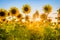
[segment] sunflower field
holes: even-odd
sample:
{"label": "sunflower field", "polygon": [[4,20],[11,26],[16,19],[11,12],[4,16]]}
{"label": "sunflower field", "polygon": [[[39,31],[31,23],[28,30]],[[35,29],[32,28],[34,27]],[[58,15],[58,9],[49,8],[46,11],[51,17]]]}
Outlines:
{"label": "sunflower field", "polygon": [[[39,13],[37,9],[36,11],[32,16],[32,20],[28,14],[31,12],[31,8],[30,5],[26,4],[24,6],[23,4],[22,11],[25,15],[25,17],[22,16],[24,15],[22,15],[17,7],[11,7],[10,10],[8,10],[0,8],[0,40],[60,40],[60,16],[59,18],[60,14],[59,16],[60,12],[60,10],[59,8],[57,12],[58,12],[57,22],[52,22],[52,19],[50,18],[48,18],[48,13],[49,15],[51,11],[52,13],[52,6],[50,5],[45,5],[43,8],[44,13],[40,15],[39,14]],[[39,19],[41,20],[38,20]]]}

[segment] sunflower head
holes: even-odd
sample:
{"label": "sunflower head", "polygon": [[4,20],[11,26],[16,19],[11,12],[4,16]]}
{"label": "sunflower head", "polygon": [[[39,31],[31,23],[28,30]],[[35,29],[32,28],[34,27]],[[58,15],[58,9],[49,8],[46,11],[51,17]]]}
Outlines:
{"label": "sunflower head", "polygon": [[9,15],[16,16],[19,12],[18,8],[14,7],[11,7],[9,13],[11,14]]}
{"label": "sunflower head", "polygon": [[60,8],[57,10],[60,15]]}
{"label": "sunflower head", "polygon": [[49,13],[52,11],[52,6],[48,5],[45,5],[43,8],[44,12]]}
{"label": "sunflower head", "polygon": [[43,20],[47,19],[47,15],[46,14],[42,14],[41,16],[40,14],[40,18]]}
{"label": "sunflower head", "polygon": [[21,19],[22,18],[22,14],[18,14],[17,17],[17,19]]}
{"label": "sunflower head", "polygon": [[35,18],[39,17],[39,14],[38,10],[33,14],[33,18]]}
{"label": "sunflower head", "polygon": [[8,12],[4,9],[0,9],[0,18],[5,18],[7,16]]}
{"label": "sunflower head", "polygon": [[26,21],[29,21],[29,18],[31,17],[27,16],[25,18]]}
{"label": "sunflower head", "polygon": [[10,16],[10,13],[8,11],[8,16]]}
{"label": "sunflower head", "polygon": [[51,22],[53,20],[51,19],[47,19],[47,22]]}
{"label": "sunflower head", "polygon": [[23,5],[22,9],[23,13],[27,14],[30,13],[31,9],[31,8],[28,4],[24,4],[26,5]]}
{"label": "sunflower head", "polygon": [[6,18],[2,18],[1,21],[2,23],[6,23],[7,22]]}
{"label": "sunflower head", "polygon": [[7,20],[5,18],[0,20],[2,20],[2,22],[4,22]]}

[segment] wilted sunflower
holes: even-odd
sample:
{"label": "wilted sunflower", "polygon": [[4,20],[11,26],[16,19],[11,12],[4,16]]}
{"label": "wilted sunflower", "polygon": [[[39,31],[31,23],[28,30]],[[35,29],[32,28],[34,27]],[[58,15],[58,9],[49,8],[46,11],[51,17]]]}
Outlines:
{"label": "wilted sunflower", "polygon": [[40,18],[43,20],[46,20],[47,19],[47,15],[46,14],[42,14],[41,16],[40,14]]}
{"label": "wilted sunflower", "polygon": [[11,7],[9,12],[10,14],[8,15],[16,16],[20,13],[19,12],[18,8],[14,7]]}
{"label": "wilted sunflower", "polygon": [[0,9],[0,18],[5,18],[7,16],[8,12],[4,9]]}
{"label": "wilted sunflower", "polygon": [[33,18],[38,18],[39,16],[39,12],[37,11],[33,14]]}
{"label": "wilted sunflower", "polygon": [[48,13],[49,14],[52,10],[52,6],[50,5],[45,5],[43,8],[44,12]]}
{"label": "wilted sunflower", "polygon": [[23,5],[22,9],[23,13],[27,14],[30,13],[31,9],[31,8],[28,4],[24,4],[26,5]]}

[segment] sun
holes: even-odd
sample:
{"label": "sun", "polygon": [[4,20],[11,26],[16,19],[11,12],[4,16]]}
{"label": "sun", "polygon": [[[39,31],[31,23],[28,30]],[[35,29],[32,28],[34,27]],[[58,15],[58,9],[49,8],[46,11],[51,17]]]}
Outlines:
{"label": "sun", "polygon": [[31,8],[28,4],[24,4],[26,5],[23,5],[22,9],[23,13],[28,14],[30,13],[31,9]]}

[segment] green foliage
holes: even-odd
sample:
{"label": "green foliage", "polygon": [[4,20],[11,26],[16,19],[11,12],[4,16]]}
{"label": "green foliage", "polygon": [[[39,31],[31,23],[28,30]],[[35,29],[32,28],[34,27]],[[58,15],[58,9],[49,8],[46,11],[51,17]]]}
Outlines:
{"label": "green foliage", "polygon": [[[0,23],[0,40],[60,40],[60,29],[58,27],[54,28],[51,28],[51,25],[48,25],[48,27],[44,27],[41,29],[44,29],[44,33],[40,28],[39,32],[38,30],[36,31],[32,30],[28,30],[25,25],[20,24],[16,23],[12,24],[4,24],[6,23],[2,24],[2,26]],[[42,25],[41,26],[42,28]],[[44,26],[44,25],[43,24],[43,26]]]}
{"label": "green foliage", "polygon": [[[0,28],[0,40],[10,40],[12,39],[12,35],[9,33],[5,31],[7,30]],[[10,36],[10,39],[9,38]]]}

